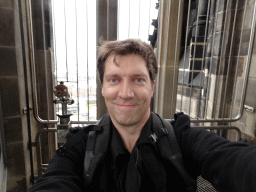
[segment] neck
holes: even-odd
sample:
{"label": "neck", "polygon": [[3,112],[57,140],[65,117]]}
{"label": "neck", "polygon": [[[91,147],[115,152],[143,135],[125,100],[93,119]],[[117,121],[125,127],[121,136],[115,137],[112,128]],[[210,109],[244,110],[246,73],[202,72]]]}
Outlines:
{"label": "neck", "polygon": [[131,153],[137,141],[140,136],[142,130],[144,126],[148,120],[149,116],[148,117],[148,118],[144,120],[139,122],[139,123],[134,125],[128,126],[121,125],[113,121],[112,121],[114,125],[119,133],[123,141],[125,146],[130,153]]}

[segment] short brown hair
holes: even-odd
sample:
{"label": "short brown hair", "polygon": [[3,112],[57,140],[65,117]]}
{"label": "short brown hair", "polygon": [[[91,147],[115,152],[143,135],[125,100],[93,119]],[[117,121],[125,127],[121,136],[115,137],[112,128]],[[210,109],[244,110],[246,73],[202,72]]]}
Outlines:
{"label": "short brown hair", "polygon": [[101,46],[99,48],[99,52],[98,56],[97,67],[99,74],[101,83],[103,83],[104,71],[105,67],[105,63],[108,57],[113,54],[117,55],[121,55],[136,54],[141,55],[145,60],[147,64],[147,68],[150,76],[151,81],[154,81],[157,73],[157,66],[156,57],[153,50],[152,46],[138,39],[126,39],[128,40],[116,41],[110,41],[106,42]]}

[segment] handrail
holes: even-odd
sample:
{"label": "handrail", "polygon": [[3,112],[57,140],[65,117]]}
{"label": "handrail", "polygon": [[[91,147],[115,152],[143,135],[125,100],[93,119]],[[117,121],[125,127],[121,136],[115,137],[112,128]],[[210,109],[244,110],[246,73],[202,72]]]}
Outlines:
{"label": "handrail", "polygon": [[[57,132],[57,129],[55,128],[43,128],[37,133],[36,138],[36,143],[37,161],[38,171],[38,175],[39,177],[46,168],[47,168],[48,164],[44,164],[42,163],[41,154],[41,146],[40,137],[42,133],[47,132]],[[227,130],[233,130],[237,131],[237,135],[236,140],[239,141],[241,140],[241,130],[238,128],[234,126],[228,126],[222,125],[224,126],[203,126],[205,127],[199,126],[193,126],[191,127],[198,128],[202,128],[207,129],[211,131],[216,130],[220,131]],[[227,139],[229,139],[228,137]]]}

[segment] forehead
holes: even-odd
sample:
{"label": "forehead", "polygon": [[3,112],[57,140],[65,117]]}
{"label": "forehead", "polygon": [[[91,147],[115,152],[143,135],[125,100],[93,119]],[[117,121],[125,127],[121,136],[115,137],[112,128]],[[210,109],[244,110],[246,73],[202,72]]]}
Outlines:
{"label": "forehead", "polygon": [[106,61],[104,75],[106,75],[114,73],[123,73],[121,72],[128,73],[145,73],[145,75],[149,75],[148,71],[147,66],[146,60],[140,55],[136,54],[129,54],[127,55],[110,55]]}

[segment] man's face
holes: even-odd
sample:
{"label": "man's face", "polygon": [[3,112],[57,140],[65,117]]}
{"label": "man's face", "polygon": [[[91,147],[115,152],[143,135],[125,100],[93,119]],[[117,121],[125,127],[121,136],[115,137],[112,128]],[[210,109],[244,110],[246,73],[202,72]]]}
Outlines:
{"label": "man's face", "polygon": [[147,121],[150,115],[150,105],[151,99],[153,95],[155,82],[151,82],[150,78],[149,73],[146,66],[146,62],[142,56],[135,54],[130,54],[128,55],[109,56],[105,64],[105,68],[103,82],[102,93],[111,118],[114,124],[124,126],[132,126]]}

